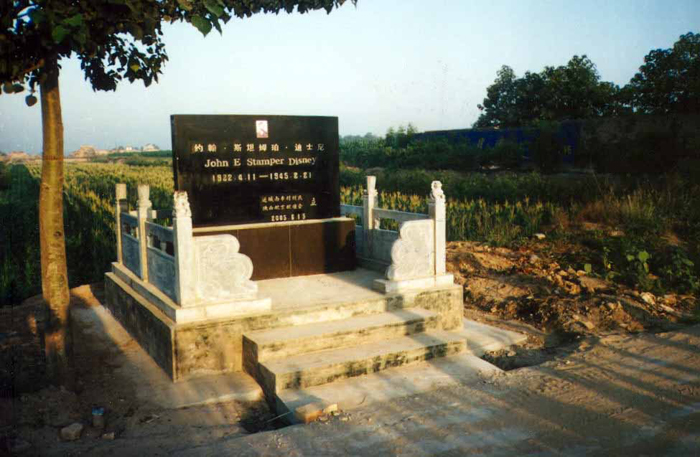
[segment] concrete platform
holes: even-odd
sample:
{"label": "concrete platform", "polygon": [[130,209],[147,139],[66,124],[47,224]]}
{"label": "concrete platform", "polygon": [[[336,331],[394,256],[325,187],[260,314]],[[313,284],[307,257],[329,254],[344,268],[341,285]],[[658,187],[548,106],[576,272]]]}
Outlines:
{"label": "concrete platform", "polygon": [[165,409],[174,409],[233,400],[242,401],[255,401],[263,398],[262,389],[252,377],[243,372],[206,376],[177,383],[173,383],[171,379],[139,345],[135,344],[134,339],[119,321],[102,305],[96,304],[90,307],[74,307],[71,312],[71,318],[76,326],[80,328],[82,333],[89,335],[90,350],[105,349],[115,354],[114,358],[118,366],[114,375],[119,379],[125,379],[139,387],[135,391],[139,401],[154,404]]}
{"label": "concrete platform", "polygon": [[243,334],[279,328],[327,323],[362,316],[420,308],[437,316],[435,328],[449,330],[461,328],[462,312],[462,288],[454,284],[426,289],[387,294],[374,291],[371,284],[381,275],[371,270],[358,269],[339,273],[259,281],[258,298],[271,300],[271,307],[267,311],[215,319],[204,319],[183,323],[175,322],[157,306],[153,305],[131,282],[123,281],[124,274],[106,273],[105,278],[106,305],[118,319],[174,381],[210,375],[244,370]]}
{"label": "concrete platform", "polygon": [[[350,410],[374,403],[430,391],[439,388],[457,385],[476,385],[482,380],[499,374],[501,370],[473,355],[482,353],[482,349],[496,350],[525,339],[524,335],[465,320],[462,330],[455,331],[467,340],[468,347],[475,351],[396,368],[372,374],[299,390],[286,390],[279,393],[278,400],[281,414],[313,402],[335,403],[343,410]],[[124,360],[121,367],[117,369],[118,376],[124,376],[140,387],[136,390],[139,400],[152,402],[166,409],[174,409],[233,400],[252,401],[263,398],[263,391],[254,379],[244,372],[238,372],[206,376],[175,383],[166,374],[143,349],[134,344],[133,338],[105,307],[97,306],[87,308],[74,308],[71,317],[104,346],[122,348]]]}
{"label": "concrete platform", "polygon": [[272,310],[276,311],[305,308],[336,303],[369,300],[385,297],[383,293],[373,290],[374,281],[383,277],[380,273],[367,269],[359,268],[355,270],[329,274],[304,276],[257,281],[259,297],[269,297],[272,301]]}

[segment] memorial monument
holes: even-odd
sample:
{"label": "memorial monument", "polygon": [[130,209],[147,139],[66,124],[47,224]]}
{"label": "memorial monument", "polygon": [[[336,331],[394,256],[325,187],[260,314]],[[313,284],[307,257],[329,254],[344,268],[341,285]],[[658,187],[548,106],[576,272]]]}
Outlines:
{"label": "memorial monument", "polygon": [[[433,182],[429,192],[429,214],[417,214],[378,208],[375,177],[368,177],[362,206],[340,205],[339,192],[338,119],[331,117],[210,115],[176,115],[172,117],[174,185],[173,211],[156,211],[150,206],[148,186],[139,185],[137,208],[127,208],[125,184],[116,186],[117,260],[105,277],[107,306],[174,382],[208,374],[246,371],[258,381],[271,403],[284,411],[283,391],[309,387],[466,350],[465,337],[454,331],[462,329],[462,290],[445,270],[445,197],[439,182]],[[398,222],[398,232],[381,227],[385,219]],[[155,223],[172,216],[172,227]]]}

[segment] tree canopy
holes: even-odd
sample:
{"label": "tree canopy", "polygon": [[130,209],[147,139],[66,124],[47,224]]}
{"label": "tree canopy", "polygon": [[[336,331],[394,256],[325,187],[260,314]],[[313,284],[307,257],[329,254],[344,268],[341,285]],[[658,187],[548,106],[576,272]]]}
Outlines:
{"label": "tree canopy", "polygon": [[499,69],[494,83],[487,88],[487,94],[482,104],[477,105],[482,112],[474,124],[474,128],[527,126],[541,121],[557,121],[634,113],[649,114],[700,114],[700,34],[688,33],[681,36],[672,48],[652,50],[646,57],[638,72],[623,89],[611,82],[602,81],[595,65],[587,56],[574,56],[565,66],[546,67],[539,73],[526,72],[523,77],[517,77],[513,69],[505,65]]}
{"label": "tree canopy", "polygon": [[640,68],[638,73],[632,78],[628,86],[635,110],[641,113],[654,114],[700,114],[700,33],[686,33],[669,49],[659,49],[653,50],[645,56],[644,63]]}
{"label": "tree canopy", "polygon": [[[161,23],[182,21],[189,22],[206,36],[213,28],[221,32],[222,26],[233,17],[245,18],[261,12],[276,13],[283,11],[304,13],[311,10],[324,9],[329,12],[346,0],[94,0],[77,2],[73,0],[12,0],[0,2],[0,80],[6,93],[21,92],[25,83],[33,90],[43,78],[49,60],[58,60],[75,55],[79,59],[86,78],[95,90],[115,90],[118,82],[124,79],[131,81],[140,80],[147,86],[157,79],[167,58]],[[28,98],[28,105],[37,100]]]}
{"label": "tree canopy", "polygon": [[547,66],[539,73],[526,72],[523,77],[518,78],[512,68],[505,65],[498,71],[496,81],[487,88],[487,95],[482,104],[477,105],[482,112],[474,126],[478,128],[491,127],[511,127],[529,125],[539,121],[550,121],[570,119],[581,119],[619,113],[625,110],[621,97],[621,89],[613,83],[602,81],[595,65],[587,56],[575,56],[564,66],[555,67]]}

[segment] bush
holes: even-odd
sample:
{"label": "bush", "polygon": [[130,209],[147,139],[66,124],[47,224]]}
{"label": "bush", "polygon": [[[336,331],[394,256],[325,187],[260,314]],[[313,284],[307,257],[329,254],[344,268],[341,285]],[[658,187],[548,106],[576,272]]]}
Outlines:
{"label": "bush", "polygon": [[562,167],[565,150],[563,142],[558,136],[556,126],[548,123],[542,123],[538,125],[539,132],[531,146],[532,158],[539,170],[544,173],[553,173],[559,171]]}
{"label": "bush", "polygon": [[9,168],[4,162],[0,162],[0,191],[9,189],[10,185],[10,175]]}

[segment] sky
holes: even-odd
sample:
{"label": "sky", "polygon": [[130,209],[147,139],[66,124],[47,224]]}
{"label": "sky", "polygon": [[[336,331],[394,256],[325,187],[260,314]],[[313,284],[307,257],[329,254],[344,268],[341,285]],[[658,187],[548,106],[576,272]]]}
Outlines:
{"label": "sky", "polygon": [[[572,56],[586,54],[596,64],[602,80],[626,85],[652,49],[670,48],[682,34],[699,31],[700,1],[696,0],[560,0],[556,1],[538,0],[359,0],[356,7],[349,2],[329,15],[322,11],[305,14],[258,15],[247,19],[232,19],[223,29],[223,36],[213,30],[206,38],[188,23],[163,26],[168,59],[159,83],[145,89],[143,82],[121,82],[116,92],[95,92],[84,78],[77,59],[63,60],[60,80],[66,155],[86,144],[101,149],[155,143],[163,149],[171,149],[170,114],[258,114],[338,116],[341,135],[373,133],[382,136],[388,128],[411,123],[421,131],[470,127],[479,115],[478,107],[502,64],[511,66],[519,77],[526,71],[540,72],[544,66],[565,65]],[[0,151],[42,152],[40,105],[25,106],[25,94],[0,96]]]}

